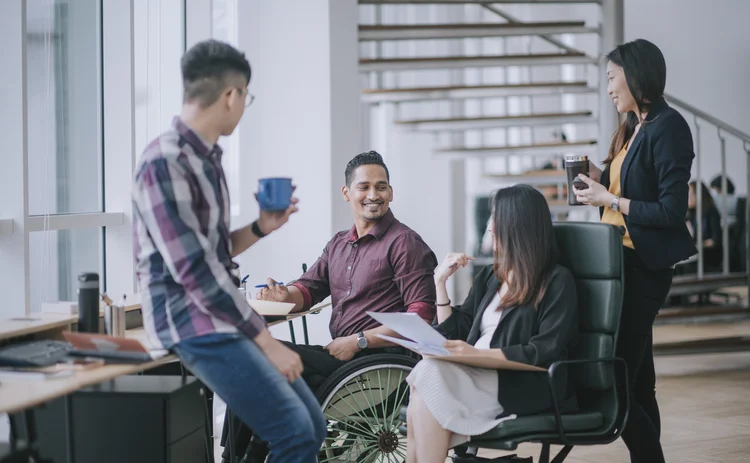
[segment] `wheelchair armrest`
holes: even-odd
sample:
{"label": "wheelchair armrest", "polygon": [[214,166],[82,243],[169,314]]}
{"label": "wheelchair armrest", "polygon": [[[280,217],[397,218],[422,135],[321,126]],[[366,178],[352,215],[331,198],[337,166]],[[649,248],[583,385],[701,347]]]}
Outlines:
{"label": "wheelchair armrest", "polygon": [[[576,444],[569,440],[563,428],[562,421],[562,417],[560,412],[559,401],[555,392],[554,383],[555,373],[560,365],[577,365],[597,363],[609,363],[614,364],[616,368],[621,366],[623,374],[625,391],[625,414],[623,418],[623,427],[627,420],[629,412],[629,403],[630,399],[629,392],[629,388],[628,373],[626,365],[623,359],[618,357],[609,357],[611,358],[591,359],[576,359],[556,361],[548,367],[548,384],[553,403],[554,413],[559,440],[565,445],[573,446]],[[617,385],[617,380],[616,377],[612,385],[616,391]]]}

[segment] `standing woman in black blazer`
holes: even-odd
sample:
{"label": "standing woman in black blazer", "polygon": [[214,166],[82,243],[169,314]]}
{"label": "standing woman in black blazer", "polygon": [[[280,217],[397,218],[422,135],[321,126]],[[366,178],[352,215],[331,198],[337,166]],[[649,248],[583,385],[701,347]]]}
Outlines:
{"label": "standing woman in black blazer", "polygon": [[631,462],[644,463],[665,462],[660,440],[661,423],[655,392],[652,327],[656,315],[668,295],[672,279],[674,265],[697,252],[685,223],[688,205],[688,184],[694,155],[691,131],[685,119],[666,103],[663,96],[666,78],[666,65],[662,53],[653,43],[639,39],[619,46],[607,55],[608,92],[618,112],[627,115],[613,137],[603,171],[592,165],[590,177],[580,176],[589,187],[582,190],[572,189],[580,202],[601,208],[601,222],[622,227],[625,258],[625,290],[617,351],[627,364],[631,389],[630,416],[622,436],[630,452]]}

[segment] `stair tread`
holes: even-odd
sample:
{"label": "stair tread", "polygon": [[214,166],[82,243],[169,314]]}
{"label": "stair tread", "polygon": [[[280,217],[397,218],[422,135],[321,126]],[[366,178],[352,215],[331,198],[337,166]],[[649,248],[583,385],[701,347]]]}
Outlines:
{"label": "stair tread", "polygon": [[485,29],[489,28],[508,29],[543,27],[568,27],[585,26],[585,21],[548,21],[544,22],[503,23],[453,23],[431,24],[423,24],[415,25],[411,24],[397,25],[360,25],[358,30],[363,31],[409,30],[454,29]]}
{"label": "stair tread", "polygon": [[589,116],[593,114],[591,111],[579,111],[577,112],[543,113],[518,115],[494,116],[473,117],[463,118],[451,118],[429,119],[401,120],[394,122],[397,124],[408,124],[431,123],[457,122],[507,120],[519,119],[520,120],[538,118],[548,118],[572,116]]}
{"label": "stair tread", "polygon": [[577,146],[582,146],[593,145],[598,142],[595,140],[585,140],[581,141],[567,142],[559,141],[551,142],[509,146],[487,146],[472,148],[448,148],[435,150],[439,152],[467,152],[491,150],[514,150],[531,148],[552,147]]}
{"label": "stair tread", "polygon": [[724,282],[722,281],[732,282],[744,279],[748,276],[745,273],[737,272],[735,273],[731,273],[727,275],[721,274],[704,274],[702,279],[697,277],[697,275],[680,275],[673,277],[672,286],[687,286],[701,282]]}
{"label": "stair tread", "polygon": [[700,316],[721,315],[727,315],[745,313],[750,313],[750,308],[744,304],[724,304],[720,305],[705,305],[678,307],[671,307],[662,309],[656,317],[658,319],[662,319],[683,318]]}
{"label": "stair tread", "polygon": [[750,344],[750,336],[744,335],[746,336],[732,336],[701,339],[654,343],[654,349],[671,348],[680,347],[678,348],[699,347],[722,346],[731,346],[737,344]]}
{"label": "stair tread", "polygon": [[565,176],[566,174],[565,170],[544,169],[540,170],[528,171],[521,174],[486,174],[487,177],[498,178],[528,178],[551,177],[556,177]]}
{"label": "stair tread", "polygon": [[500,89],[559,87],[585,87],[589,84],[584,81],[578,81],[576,82],[543,82],[516,84],[477,85],[428,87],[407,87],[387,89],[368,89],[362,90],[362,94],[378,94],[395,93],[418,92],[450,91],[463,90],[471,90]]}
{"label": "stair tread", "polygon": [[458,56],[454,56],[407,58],[388,58],[366,59],[360,59],[359,64],[384,63],[415,63],[435,61],[439,62],[448,61],[475,61],[492,59],[493,60],[522,60],[526,59],[531,60],[549,58],[565,58],[584,57],[587,55],[582,52],[570,52],[566,53],[521,54],[501,55]]}

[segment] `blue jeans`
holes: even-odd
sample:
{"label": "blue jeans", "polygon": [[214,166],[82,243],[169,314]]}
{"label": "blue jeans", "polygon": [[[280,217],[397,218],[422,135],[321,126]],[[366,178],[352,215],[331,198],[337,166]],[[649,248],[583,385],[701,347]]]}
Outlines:
{"label": "blue jeans", "polygon": [[213,334],[185,340],[174,346],[174,350],[188,370],[226,402],[228,407],[264,441],[270,443],[269,463],[316,463],[318,452],[326,435],[326,422],[315,396],[301,379],[291,383],[275,368],[256,344],[242,334]]}

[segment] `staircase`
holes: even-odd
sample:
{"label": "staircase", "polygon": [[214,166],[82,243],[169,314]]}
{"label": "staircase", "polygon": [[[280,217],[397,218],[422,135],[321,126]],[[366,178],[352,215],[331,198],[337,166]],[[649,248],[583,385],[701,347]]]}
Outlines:
{"label": "staircase", "polygon": [[[581,208],[567,205],[563,192],[566,181],[561,160],[567,154],[585,154],[595,161],[604,157],[609,138],[616,128],[617,119],[606,91],[606,79],[600,65],[602,55],[623,41],[623,0],[498,0],[494,1],[458,0],[360,0],[360,70],[363,76],[362,103],[371,107],[371,114],[387,115],[381,126],[413,137],[430,135],[432,159],[452,161],[451,168],[467,173],[465,183],[457,182],[450,195],[467,195],[455,203],[473,204],[472,195],[486,195],[487,189],[520,182],[558,193],[549,198],[550,208],[562,219]],[[725,246],[724,267],[720,274],[704,275],[702,252],[698,255],[698,275],[676,278],[671,294],[676,295],[748,284],[747,265],[735,274],[729,271],[728,246]],[[667,99],[693,123],[697,161],[701,157],[700,136],[706,128],[723,140],[728,136],[744,141],[745,155],[750,156],[750,135],[667,94]],[[721,162],[725,172],[726,149],[722,140]],[[750,226],[745,226],[746,243],[750,243]],[[745,209],[745,221],[750,217],[750,208]],[[701,178],[699,162],[696,177]]]}

